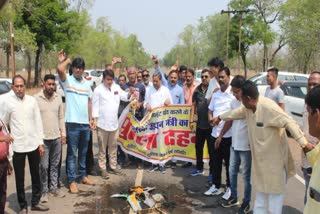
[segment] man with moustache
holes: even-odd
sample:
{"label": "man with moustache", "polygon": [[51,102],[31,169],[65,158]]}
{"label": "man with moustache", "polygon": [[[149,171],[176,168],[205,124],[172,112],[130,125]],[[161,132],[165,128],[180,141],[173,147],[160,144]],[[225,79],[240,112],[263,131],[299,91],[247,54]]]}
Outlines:
{"label": "man with moustache", "polygon": [[[61,198],[66,195],[58,188],[58,179],[59,163],[61,156],[62,144],[66,144],[66,132],[64,120],[64,110],[62,100],[60,95],[55,92],[55,76],[52,74],[47,74],[44,78],[44,89],[34,96],[38,103],[43,123],[44,141],[45,154],[40,161],[40,172],[42,187],[42,193],[41,202],[48,202],[48,192],[50,196]],[[49,189],[48,188],[48,174],[50,174],[50,180]],[[50,173],[48,171],[48,167],[50,164]]]}
{"label": "man with moustache", "polygon": [[112,70],[104,70],[103,73],[103,84],[100,84],[94,91],[92,100],[93,104],[93,129],[97,129],[99,149],[99,166],[101,173],[102,178],[108,179],[106,167],[106,149],[108,146],[109,160],[109,168],[108,173],[115,174],[120,174],[120,170],[117,169],[117,139],[119,134],[118,113],[119,106],[120,100],[127,101],[130,96],[134,92],[133,89],[127,93],[122,90],[119,85],[114,83],[114,74]]}
{"label": "man with moustache", "polygon": [[[197,86],[193,94],[192,100],[193,104],[192,103],[191,117],[190,122],[197,122],[196,135],[196,139],[195,146],[197,162],[196,163],[196,168],[191,171],[191,176],[204,175],[203,164],[204,166],[203,159],[203,150],[205,141],[207,141],[208,151],[212,147],[208,147],[211,134],[211,129],[208,118],[208,106],[207,101],[205,97],[210,79],[209,69],[204,69],[201,73],[201,85]],[[194,121],[194,116],[197,115],[197,121]],[[211,170],[209,174],[212,174]],[[208,164],[211,165],[211,163]]]}
{"label": "man with moustache", "polygon": [[[212,151],[212,154],[210,154],[210,158],[212,171],[212,186],[204,194],[209,196],[212,195],[220,195],[221,193],[220,189],[221,185],[222,162],[224,160],[226,172],[226,192],[223,198],[230,194],[229,162],[230,156],[230,148],[232,140],[232,135],[231,131],[232,121],[222,122],[212,128],[211,136],[209,142],[210,151]],[[210,122],[214,116],[215,117],[232,109],[231,103],[235,99],[232,93],[231,88],[229,84],[230,80],[230,71],[228,67],[224,67],[220,69],[218,74],[220,89],[215,93],[213,95],[208,108],[208,118]]]}
{"label": "man with moustache", "polygon": [[2,118],[5,124],[9,124],[11,131],[10,135],[13,137],[14,141],[12,145],[13,153],[13,165],[15,173],[16,187],[18,201],[20,208],[19,213],[28,213],[28,206],[25,195],[25,177],[24,179],[25,171],[25,160],[27,155],[29,162],[32,186],[32,195],[31,204],[32,202],[31,210],[40,211],[49,211],[48,207],[40,203],[41,191],[41,184],[39,170],[40,157],[44,155],[43,134],[43,127],[39,107],[35,98],[25,94],[26,88],[26,80],[20,75],[15,75],[12,80],[12,89],[14,93],[7,96],[3,106],[1,106],[0,113],[0,118]]}
{"label": "man with moustache", "polygon": [[143,71],[142,69],[142,75],[143,83],[145,87],[146,91],[146,95],[148,92],[148,91],[151,87],[153,85],[152,82],[149,81],[149,79],[150,75],[148,70],[144,69]]}
{"label": "man with moustache", "polygon": [[174,105],[185,104],[184,93],[182,87],[177,84],[178,80],[178,71],[172,70],[169,73],[169,81],[168,88],[170,92],[173,102],[172,104]]}
{"label": "man with moustache", "polygon": [[[305,193],[304,204],[306,204],[307,198],[307,192],[309,185],[310,180],[312,173],[312,168],[308,162],[308,161],[304,152],[302,151],[301,150],[302,170],[305,181]],[[305,104],[305,108],[303,114],[303,125],[302,130],[304,133],[308,141],[315,145],[317,144],[319,140],[315,137],[310,134],[309,132],[308,115],[307,107]],[[316,85],[320,84],[320,72],[318,71],[314,71],[310,75],[309,74],[307,91],[310,92]]]}
{"label": "man with moustache", "polygon": [[[223,201],[221,205],[226,208],[239,205],[237,188],[238,180],[238,176],[240,169],[240,164],[242,167],[242,172],[244,187],[244,193],[243,202],[238,210],[238,214],[248,213],[250,209],[251,193],[251,153],[249,145],[248,135],[247,124],[245,120],[234,120],[232,123],[232,144],[230,150],[230,164],[229,168],[230,178],[230,183],[231,195],[229,199]],[[232,92],[236,98],[231,104],[233,110],[241,106],[241,86],[245,83],[245,78],[240,75],[236,75],[231,82]]]}
{"label": "man with moustache", "polygon": [[137,68],[133,66],[131,66],[127,68],[127,72],[128,82],[123,86],[123,90],[127,92],[131,91],[129,90],[134,90],[134,92],[133,97],[134,95],[137,100],[136,111],[135,117],[139,120],[140,120],[143,118],[144,114],[143,104],[145,100],[146,91],[144,85],[138,82],[137,81]]}
{"label": "man with moustache", "polygon": [[289,178],[295,174],[294,169],[294,162],[289,148],[286,130],[290,132],[291,135],[306,152],[311,150],[314,146],[306,140],[303,133],[299,128],[296,122],[286,113],[272,100],[259,95],[256,85],[252,81],[248,80],[241,86],[241,95],[242,105],[238,108],[216,116],[211,121],[212,125],[219,124],[222,120],[229,121],[227,120],[245,119],[247,123],[249,140],[252,158],[252,183],[256,191],[253,213],[281,213],[285,195],[286,183]]}
{"label": "man with moustache", "polygon": [[207,92],[205,97],[207,100],[209,104],[211,99],[211,98],[214,92],[215,93],[220,87],[218,83],[218,73],[221,68],[224,67],[224,64],[222,60],[217,57],[213,57],[208,63],[209,69],[210,67],[210,72],[211,78]]}
{"label": "man with moustache", "polygon": [[[185,104],[184,95],[184,93],[182,87],[177,84],[179,76],[178,75],[178,71],[174,70],[171,70],[168,75],[169,79],[168,88],[170,92],[173,103],[171,104],[176,105],[178,105]],[[172,158],[171,167],[172,169],[176,168],[176,166],[177,160],[173,159]]]}
{"label": "man with moustache", "polygon": [[137,82],[143,84],[143,80],[142,71],[139,71],[137,75]]}
{"label": "man with moustache", "polygon": [[[192,97],[195,89],[199,84],[194,81],[194,70],[189,68],[188,68],[186,72],[186,81],[183,87],[183,88],[185,103],[186,104],[191,106],[192,104]],[[187,168],[192,166],[192,164],[191,162],[187,162],[182,165],[183,168]]]}
{"label": "man with moustache", "polygon": [[192,96],[194,92],[195,89],[199,84],[194,81],[194,70],[189,68],[186,73],[186,83],[183,87],[184,94],[185,98],[185,104],[190,105],[192,105]]}
{"label": "man with moustache", "polygon": [[[150,112],[155,108],[162,106],[167,106],[171,104],[172,104],[172,100],[170,92],[167,87],[163,86],[162,83],[162,74],[158,72],[157,72],[153,74],[153,85],[150,89],[146,97],[145,104],[147,111]],[[147,171],[149,172],[153,172],[158,170],[163,174],[164,174],[166,170],[165,169],[164,164],[155,165],[153,164],[151,168]],[[163,140],[162,142],[159,143],[163,143]]]}
{"label": "man with moustache", "polygon": [[[135,106],[136,110],[135,112],[135,116],[139,121],[143,119],[144,115],[144,110],[143,105],[145,100],[146,92],[144,85],[138,82],[137,81],[137,68],[134,66],[129,66],[127,69],[127,73],[128,81],[122,88],[125,92],[134,91],[134,92],[131,97],[137,100],[137,102]],[[129,156],[129,159],[135,160],[136,164],[139,169],[143,168],[143,163],[140,159]],[[128,161],[126,165],[130,165],[132,161]],[[129,102],[127,102],[128,106]]]}
{"label": "man with moustache", "polygon": [[[86,159],[89,141],[90,139],[90,128],[92,128],[92,105],[91,101],[92,93],[91,87],[88,81],[83,76],[85,65],[83,58],[75,58],[72,62],[63,51],[59,51],[59,64],[57,69],[62,86],[65,93],[66,101],[66,108],[65,119],[68,139],[67,156],[66,160],[67,164],[67,178],[68,180],[70,193],[74,194],[78,194],[78,188],[76,184],[77,178],[81,184],[91,185],[95,184],[87,176],[87,172]],[[71,63],[72,75],[67,77],[66,73],[66,68]],[[75,166],[77,165],[76,154],[78,152],[78,168]],[[78,174],[76,171],[78,169]]]}
{"label": "man with moustache", "polygon": [[[312,168],[312,175],[310,180],[309,187],[307,193],[307,201],[306,205],[304,209],[304,214],[311,214],[318,213],[320,206],[320,190],[319,186],[320,172],[320,146],[319,141],[315,147],[312,151],[308,152],[304,148],[309,163]],[[308,132],[313,136],[319,140],[320,138],[320,86],[318,85],[311,89],[308,93],[305,99],[306,105],[307,105],[308,119],[309,128]]]}

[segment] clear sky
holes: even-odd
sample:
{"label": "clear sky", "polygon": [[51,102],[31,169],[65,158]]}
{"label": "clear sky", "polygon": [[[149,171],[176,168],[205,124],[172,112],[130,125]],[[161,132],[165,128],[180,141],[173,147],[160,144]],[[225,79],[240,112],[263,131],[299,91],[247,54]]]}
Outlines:
{"label": "clear sky", "polygon": [[197,24],[200,17],[206,17],[227,8],[228,0],[145,0],[96,0],[90,12],[93,21],[102,16],[107,16],[113,28],[127,35],[132,33],[137,35],[139,40],[147,52],[162,57],[178,42],[178,36],[183,30],[186,25],[191,24]]}

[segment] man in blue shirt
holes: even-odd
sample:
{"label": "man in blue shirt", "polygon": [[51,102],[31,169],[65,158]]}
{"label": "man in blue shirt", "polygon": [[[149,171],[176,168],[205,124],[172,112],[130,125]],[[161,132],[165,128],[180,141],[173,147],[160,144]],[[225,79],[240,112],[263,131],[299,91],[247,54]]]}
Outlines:
{"label": "man in blue shirt", "polygon": [[[66,112],[65,117],[68,139],[67,156],[66,160],[67,164],[67,176],[69,187],[71,193],[78,193],[78,189],[76,183],[77,176],[76,169],[76,154],[78,151],[78,178],[81,183],[89,185],[93,185],[93,182],[88,179],[86,172],[86,157],[90,135],[90,129],[92,121],[92,113],[91,115],[92,106],[91,102],[92,92],[89,82],[82,76],[85,68],[85,61],[81,58],[75,58],[72,62],[65,54],[62,50],[59,54],[59,64],[57,69],[62,86],[65,93],[66,101]],[[65,70],[69,63],[71,63],[72,75],[67,77]]]}
{"label": "man in blue shirt", "polygon": [[178,72],[174,70],[171,70],[169,74],[169,81],[168,88],[170,91],[173,102],[173,105],[180,104],[185,104],[184,93],[182,87],[177,84],[178,78]]}

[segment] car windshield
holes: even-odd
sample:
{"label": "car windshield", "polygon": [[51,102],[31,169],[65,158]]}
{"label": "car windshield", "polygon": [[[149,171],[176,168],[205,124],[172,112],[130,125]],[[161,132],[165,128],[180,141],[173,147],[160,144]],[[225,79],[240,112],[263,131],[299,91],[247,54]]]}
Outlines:
{"label": "car windshield", "polygon": [[0,94],[4,94],[10,91],[10,87],[8,82],[7,84],[4,80],[3,82],[0,82]]}
{"label": "car windshield", "polygon": [[259,85],[265,85],[267,84],[266,75],[264,73],[261,73],[257,74],[254,76],[248,79],[250,80],[256,84]]}
{"label": "car windshield", "polygon": [[301,86],[286,86],[287,88],[287,95],[290,96],[304,99],[307,93],[307,87]]}

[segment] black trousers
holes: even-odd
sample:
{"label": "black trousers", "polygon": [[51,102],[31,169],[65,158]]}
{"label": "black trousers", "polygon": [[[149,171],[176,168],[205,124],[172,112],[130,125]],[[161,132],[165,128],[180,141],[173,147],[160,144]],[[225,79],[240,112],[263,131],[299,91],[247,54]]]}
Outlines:
{"label": "black trousers", "polygon": [[94,169],[94,163],[93,146],[93,134],[91,130],[90,133],[90,139],[88,145],[87,153],[86,158],[86,168],[87,174],[91,174]]}
{"label": "black trousers", "polygon": [[15,173],[16,186],[18,201],[19,204],[21,209],[27,208],[27,202],[25,196],[24,182],[25,180],[25,162],[26,156],[28,157],[29,167],[31,176],[32,188],[32,198],[31,202],[33,206],[39,203],[41,195],[41,184],[40,179],[39,168],[40,158],[39,149],[37,148],[36,150],[29,152],[24,153],[20,153],[14,152],[13,159],[13,165]]}
{"label": "black trousers", "polygon": [[231,137],[227,138],[222,138],[220,145],[218,149],[214,149],[214,146],[216,138],[215,138],[211,136],[210,141],[211,150],[213,151],[213,156],[210,156],[210,157],[212,164],[213,171],[212,182],[216,187],[216,188],[220,188],[221,185],[221,181],[222,165],[224,159],[226,174],[226,186],[230,187],[229,167],[230,155],[230,147],[232,142],[232,138]]}
{"label": "black trousers", "polygon": [[[197,162],[196,165],[196,169],[199,170],[203,170],[203,164],[204,166],[203,159],[203,150],[205,141],[207,141],[207,145],[209,153],[210,157],[211,156],[210,151],[209,145],[212,129],[213,128],[205,129],[197,128],[196,131],[196,140],[195,145]],[[210,173],[212,173],[211,168],[211,157],[210,159],[209,165],[210,167]]]}

